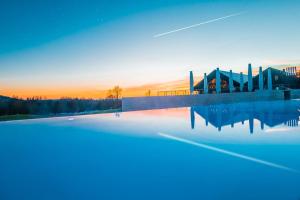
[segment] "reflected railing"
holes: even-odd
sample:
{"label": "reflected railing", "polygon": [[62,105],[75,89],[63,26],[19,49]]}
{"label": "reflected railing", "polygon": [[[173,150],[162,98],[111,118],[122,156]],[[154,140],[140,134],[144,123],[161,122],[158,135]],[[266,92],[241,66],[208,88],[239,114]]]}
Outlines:
{"label": "reflected railing", "polygon": [[283,124],[283,125],[293,127],[298,126],[299,122],[300,110],[300,101],[271,101],[267,102],[257,102],[247,103],[225,104],[205,106],[195,106],[191,107],[190,112],[191,124],[191,128],[194,129],[195,125],[195,114],[203,118],[206,126],[211,125],[221,131],[222,127],[230,125],[232,128],[236,123],[240,123],[244,124],[247,120],[249,124],[249,132],[253,134],[254,128],[254,120],[260,121],[260,127],[263,131],[265,125],[272,127]]}

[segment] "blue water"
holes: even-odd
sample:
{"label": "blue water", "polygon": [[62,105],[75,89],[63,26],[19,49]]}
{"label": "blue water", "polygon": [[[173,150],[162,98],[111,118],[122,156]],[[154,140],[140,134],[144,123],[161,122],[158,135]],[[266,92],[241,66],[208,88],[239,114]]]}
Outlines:
{"label": "blue water", "polygon": [[1,122],[0,126],[0,200],[16,199],[20,200],[87,199],[220,199],[271,199],[300,200],[300,129],[298,125],[300,113],[300,100],[270,102],[244,103],[229,105],[205,106],[106,114]]}

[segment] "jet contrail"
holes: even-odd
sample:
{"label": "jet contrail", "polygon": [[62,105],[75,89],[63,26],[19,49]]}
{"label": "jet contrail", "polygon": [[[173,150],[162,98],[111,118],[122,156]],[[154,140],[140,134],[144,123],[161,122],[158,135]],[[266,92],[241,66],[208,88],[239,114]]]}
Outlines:
{"label": "jet contrail", "polygon": [[155,38],[167,35],[173,33],[184,30],[191,28],[192,28],[202,25],[210,23],[228,18],[241,15],[242,14],[246,12],[238,12],[240,13],[236,13],[222,17],[214,19],[199,23],[185,27],[177,29],[162,33],[154,35],[153,37]]}
{"label": "jet contrail", "polygon": [[296,170],[288,167],[270,162],[259,159],[245,155],[222,149],[204,144],[196,142],[182,138],[159,132],[158,134],[163,137],[174,140],[192,145],[203,148],[207,149],[221,153],[236,157],[247,160],[255,162],[261,164],[276,168],[292,172],[297,173],[299,173],[300,172]]}

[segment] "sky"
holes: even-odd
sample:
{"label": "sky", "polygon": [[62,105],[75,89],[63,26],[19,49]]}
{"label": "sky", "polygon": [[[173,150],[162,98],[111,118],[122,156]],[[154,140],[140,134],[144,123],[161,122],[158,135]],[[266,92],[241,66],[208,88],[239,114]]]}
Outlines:
{"label": "sky", "polygon": [[64,0],[18,0],[0,1],[0,94],[10,96],[14,95],[23,97],[34,96],[43,96],[49,98],[57,98],[63,96],[96,97],[115,85],[119,85],[124,88],[128,88],[153,85],[177,80],[188,79],[190,69],[197,76],[201,76],[204,72],[208,73],[217,67],[226,70],[231,69],[236,72],[246,71],[248,63],[252,63],[254,67],[267,65],[300,63],[300,25],[300,1],[283,1],[203,0],[163,0],[159,1],[139,0],[108,0],[104,1]]}

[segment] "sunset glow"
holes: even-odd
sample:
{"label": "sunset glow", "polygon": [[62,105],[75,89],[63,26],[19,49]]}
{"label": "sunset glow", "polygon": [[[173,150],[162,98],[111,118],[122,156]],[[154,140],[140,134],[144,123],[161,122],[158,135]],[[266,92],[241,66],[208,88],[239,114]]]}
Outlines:
{"label": "sunset glow", "polygon": [[[143,1],[138,4],[133,4],[129,1],[121,1],[113,5],[109,3],[100,1],[90,5],[75,4],[71,7],[65,2],[58,5],[50,1],[46,3],[29,3],[21,6],[20,11],[15,3],[7,3],[1,7],[4,21],[0,21],[1,27],[6,27],[1,34],[0,43],[0,95],[27,97],[32,96],[42,96],[47,98],[72,97],[99,98],[105,97],[105,91],[117,85],[123,88],[123,96],[142,96],[150,89],[154,94],[161,90],[169,90],[187,88],[188,74],[191,70],[199,77],[218,67],[224,70],[231,69],[236,72],[245,71],[250,61],[254,67],[281,64],[299,63],[300,42],[299,35],[300,29],[298,25],[300,17],[298,10],[298,2],[288,3],[284,1],[220,1],[181,1],[161,2]],[[183,83],[177,84],[181,79]]]}

